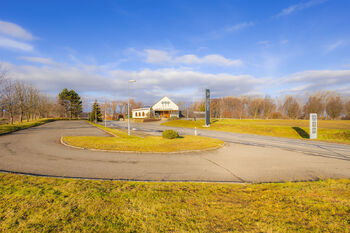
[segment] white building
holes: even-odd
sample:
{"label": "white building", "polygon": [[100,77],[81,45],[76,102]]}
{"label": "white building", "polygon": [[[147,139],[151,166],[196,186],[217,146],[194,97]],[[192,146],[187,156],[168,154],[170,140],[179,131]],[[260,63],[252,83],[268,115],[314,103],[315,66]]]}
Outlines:
{"label": "white building", "polygon": [[132,112],[132,118],[143,118],[150,117],[151,115],[151,108],[140,108],[136,109],[133,109]]}
{"label": "white building", "polygon": [[165,96],[153,105],[152,107],[148,108],[143,108],[133,109],[132,112],[132,117],[135,118],[159,117],[162,118],[179,117],[179,109],[178,105],[174,103],[171,99],[166,96]]}

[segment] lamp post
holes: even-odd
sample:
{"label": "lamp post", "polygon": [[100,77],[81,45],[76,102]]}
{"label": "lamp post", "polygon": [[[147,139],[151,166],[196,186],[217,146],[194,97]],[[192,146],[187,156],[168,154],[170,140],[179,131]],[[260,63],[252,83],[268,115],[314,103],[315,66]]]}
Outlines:
{"label": "lamp post", "polygon": [[96,125],[97,123],[97,102],[96,100],[95,111],[95,119],[94,120]]}
{"label": "lamp post", "polygon": [[105,122],[105,128],[106,126],[106,122],[107,124],[106,119],[106,115],[107,117],[106,110],[106,99],[105,102],[105,106],[104,107],[105,113],[104,122],[105,120],[104,124]]}
{"label": "lamp post", "polygon": [[130,137],[130,83],[135,82],[137,81],[135,80],[128,80],[128,134]]}

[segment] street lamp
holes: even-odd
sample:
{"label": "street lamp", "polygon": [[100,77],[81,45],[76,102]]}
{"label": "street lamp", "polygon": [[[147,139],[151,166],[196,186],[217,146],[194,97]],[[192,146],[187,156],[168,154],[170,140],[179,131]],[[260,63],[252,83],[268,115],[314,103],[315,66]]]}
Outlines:
{"label": "street lamp", "polygon": [[128,134],[130,137],[130,89],[129,91],[130,87],[130,83],[135,82],[137,81],[135,80],[128,80]]}
{"label": "street lamp", "polygon": [[104,118],[105,128],[107,124],[106,119],[107,114],[106,111],[107,111],[106,108],[107,102],[105,99],[104,111],[105,109],[105,117]]}

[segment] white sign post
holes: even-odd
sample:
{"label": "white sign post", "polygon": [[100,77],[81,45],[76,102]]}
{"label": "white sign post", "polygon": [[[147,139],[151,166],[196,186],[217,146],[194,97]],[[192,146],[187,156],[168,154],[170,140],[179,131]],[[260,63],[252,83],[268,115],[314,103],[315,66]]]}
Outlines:
{"label": "white sign post", "polygon": [[315,113],[311,113],[310,116],[310,139],[317,139],[317,114]]}

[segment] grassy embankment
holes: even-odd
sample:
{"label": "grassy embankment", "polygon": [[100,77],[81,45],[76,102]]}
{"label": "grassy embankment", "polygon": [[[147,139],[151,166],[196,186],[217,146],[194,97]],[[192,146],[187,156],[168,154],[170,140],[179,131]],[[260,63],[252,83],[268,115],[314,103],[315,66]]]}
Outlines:
{"label": "grassy embankment", "polygon": [[0,135],[20,130],[25,129],[36,126],[41,125],[48,122],[54,121],[60,119],[58,118],[44,118],[42,119],[37,120],[26,122],[28,121],[19,122],[15,122],[13,125],[9,124],[1,124],[0,127]]}
{"label": "grassy embankment", "polygon": [[217,139],[205,137],[187,135],[174,139],[165,139],[160,136],[147,136],[143,137],[135,136],[130,136],[125,132],[95,124],[93,125],[111,133],[116,137],[88,136],[66,136],[62,138],[64,142],[70,145],[85,148],[107,150],[126,151],[149,152],[172,152],[192,150],[200,150],[214,148],[221,146],[224,142]]}
{"label": "grassy embankment", "polygon": [[[309,138],[309,120],[251,120],[223,119],[221,120],[213,120],[210,128],[203,128],[204,120],[199,120],[195,121],[189,120],[174,120],[163,123],[163,125],[170,126],[194,128],[214,130],[230,132],[254,134],[270,136],[304,139]],[[346,120],[318,120],[318,140],[350,144],[350,121]]]}
{"label": "grassy embankment", "polygon": [[158,183],[102,181],[76,180],[34,177],[9,174],[0,174],[0,232],[73,232],[77,231],[90,232],[94,231],[103,232],[221,232],[233,231],[240,232],[246,231],[253,232],[350,232],[350,180],[331,180],[311,182],[289,183],[251,184],[247,185],[235,184],[181,183]]}
{"label": "grassy embankment", "polygon": [[32,127],[38,126],[49,122],[60,120],[78,120],[80,119],[72,118],[66,118],[62,117],[60,118],[42,118],[40,119],[27,122],[28,121],[23,121],[22,123],[18,121],[19,122],[14,122],[14,124],[0,124],[0,135],[3,134],[9,133],[20,130],[25,129]]}

